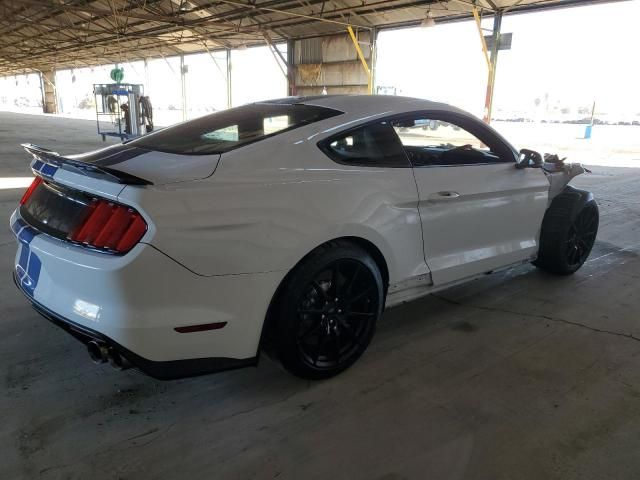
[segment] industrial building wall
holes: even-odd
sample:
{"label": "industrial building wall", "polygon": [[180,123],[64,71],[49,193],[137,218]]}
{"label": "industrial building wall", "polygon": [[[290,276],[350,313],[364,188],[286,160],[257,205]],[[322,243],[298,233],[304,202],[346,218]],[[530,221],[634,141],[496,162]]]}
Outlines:
{"label": "industrial building wall", "polygon": [[[317,95],[325,92],[329,94],[367,94],[368,78],[359,58],[355,47],[349,35],[338,35],[298,40],[294,42],[295,51],[293,56],[295,73],[294,91],[296,95]],[[368,32],[359,32],[358,37],[358,42],[367,61],[371,66],[371,38]]]}

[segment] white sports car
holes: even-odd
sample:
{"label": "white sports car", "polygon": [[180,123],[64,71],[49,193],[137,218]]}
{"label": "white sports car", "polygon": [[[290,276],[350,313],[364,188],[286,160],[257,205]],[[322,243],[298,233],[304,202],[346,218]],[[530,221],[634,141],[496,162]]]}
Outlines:
{"label": "white sports car", "polygon": [[92,359],[122,368],[132,365],[154,377],[165,379],[255,364],[262,344],[272,344],[285,368],[305,378],[327,378],[349,367],[366,350],[383,309],[503,268],[529,262],[557,274],[571,274],[584,263],[595,241],[599,211],[591,193],[566,186],[572,177],[585,171],[581,166],[524,150],[518,153],[501,135],[474,117],[448,105],[410,98],[383,96],[320,96],[260,102],[210,115],[94,152],[66,157],[34,145],[24,145],[33,158],[31,166],[36,176],[10,220],[18,242],[14,278],[37,311],[87,344]]}

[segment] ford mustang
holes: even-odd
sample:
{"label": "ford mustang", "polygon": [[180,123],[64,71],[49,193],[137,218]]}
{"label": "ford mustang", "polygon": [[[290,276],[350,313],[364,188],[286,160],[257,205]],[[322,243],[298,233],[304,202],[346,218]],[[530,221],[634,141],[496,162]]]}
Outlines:
{"label": "ford mustang", "polygon": [[528,262],[560,276],[573,273],[586,261],[595,240],[600,215],[592,194],[567,185],[584,167],[528,150],[518,151],[491,127],[457,108],[424,100],[387,96],[323,96],[289,98],[255,103],[206,116],[93,152],[69,157],[26,143],[35,177],[9,222],[18,242],[13,280],[39,313],[86,343],[91,359],[121,368],[135,367],[156,378],[168,379],[255,364],[261,347],[268,344],[288,371],[311,380],[330,377],[350,367],[366,349],[384,309],[495,271]]}

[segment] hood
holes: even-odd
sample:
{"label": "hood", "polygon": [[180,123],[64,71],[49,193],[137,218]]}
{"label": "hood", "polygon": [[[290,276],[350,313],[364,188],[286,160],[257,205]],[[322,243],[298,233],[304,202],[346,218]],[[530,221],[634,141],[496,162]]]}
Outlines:
{"label": "hood", "polygon": [[70,155],[66,157],[75,161],[90,164],[95,166],[125,173],[148,181],[156,185],[160,185],[206,178],[212,175],[217,167],[220,156],[219,154],[205,155],[188,155],[160,152],[124,144],[118,144],[95,151],[77,155]]}

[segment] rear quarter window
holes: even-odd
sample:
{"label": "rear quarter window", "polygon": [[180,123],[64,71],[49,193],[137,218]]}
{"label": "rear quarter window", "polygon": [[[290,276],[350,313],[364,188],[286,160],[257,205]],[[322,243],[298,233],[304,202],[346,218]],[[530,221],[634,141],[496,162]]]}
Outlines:
{"label": "rear quarter window", "polygon": [[379,122],[354,129],[330,138],[319,143],[319,147],[333,160],[341,164],[359,166],[395,167],[406,167],[410,166],[408,159],[394,129],[386,122]]}

